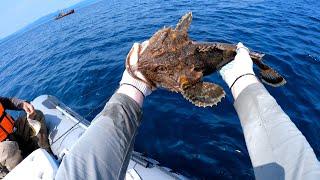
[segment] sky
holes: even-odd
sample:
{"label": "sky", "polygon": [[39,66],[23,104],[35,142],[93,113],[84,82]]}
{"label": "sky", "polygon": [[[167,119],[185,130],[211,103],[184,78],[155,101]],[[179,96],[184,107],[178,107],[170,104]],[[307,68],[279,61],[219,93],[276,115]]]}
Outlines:
{"label": "sky", "polygon": [[21,29],[29,24],[46,15],[57,11],[58,10],[63,10],[84,0],[0,0],[0,39],[1,39]]}

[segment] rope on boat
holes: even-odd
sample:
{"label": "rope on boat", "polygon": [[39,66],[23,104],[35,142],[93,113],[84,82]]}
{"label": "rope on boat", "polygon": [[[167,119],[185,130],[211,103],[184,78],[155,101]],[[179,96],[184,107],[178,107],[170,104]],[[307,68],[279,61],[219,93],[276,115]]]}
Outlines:
{"label": "rope on boat", "polygon": [[[51,143],[51,145],[55,144],[58,141],[64,136],[69,133],[72,129],[81,123],[82,123],[83,119],[84,120],[96,110],[100,108],[100,107],[106,103],[106,102],[103,101],[103,102],[98,105],[96,109],[91,110],[88,114],[84,116],[84,118],[79,121],[71,127],[65,132],[59,136],[56,140]],[[91,93],[104,88],[108,86],[103,86],[101,87],[100,87],[91,91],[90,91],[87,93],[81,96],[82,97],[84,97],[90,94],[91,94]],[[52,101],[51,103],[53,104]],[[55,103],[54,105],[56,106]]]}

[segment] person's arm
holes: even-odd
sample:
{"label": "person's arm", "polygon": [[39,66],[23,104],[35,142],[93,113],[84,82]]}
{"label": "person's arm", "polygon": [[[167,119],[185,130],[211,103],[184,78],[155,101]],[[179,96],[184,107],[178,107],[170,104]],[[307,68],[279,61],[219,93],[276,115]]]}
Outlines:
{"label": "person's arm", "polygon": [[246,87],[239,95],[235,101],[234,105],[238,114],[244,134],[247,146],[256,177],[256,179],[316,179],[320,178],[320,166],[313,150],[303,135],[294,124],[264,87],[261,83],[255,83]]}
{"label": "person's arm", "polygon": [[31,117],[35,116],[36,112],[33,106],[29,103],[25,101],[14,97],[12,98],[0,97],[0,100],[1,104],[6,108],[4,109],[13,110],[23,110]]}
{"label": "person's arm", "polygon": [[72,148],[69,153],[65,155],[57,172],[56,179],[69,179],[82,180],[91,179],[123,179],[128,165],[131,153],[133,149],[134,139],[137,129],[140,125],[142,112],[138,103],[127,95],[120,93],[115,93],[108,102],[100,113],[96,117],[86,131]]}
{"label": "person's arm", "polygon": [[[237,80],[231,90],[235,100],[234,105],[239,117],[244,134],[247,147],[254,170],[256,179],[319,179],[320,175],[320,165],[313,150],[303,135],[264,87],[257,79],[256,77],[248,75]],[[222,69],[222,76],[226,81],[229,86],[233,83],[236,77],[225,78],[224,70],[228,71],[226,75],[234,74],[241,75],[241,73],[252,73],[252,63],[247,51],[243,47],[235,58],[235,62],[225,69]]]}
{"label": "person's arm", "polygon": [[[125,70],[119,88],[106,104],[104,108],[96,117],[86,131],[72,148],[69,153],[65,155],[57,172],[55,179],[73,179],[77,180],[86,179],[124,179],[127,168],[133,148],[135,136],[138,128],[141,122],[142,113],[141,108],[145,96],[149,95],[151,91],[144,83],[134,80]],[[129,58],[133,61],[138,55],[139,46],[136,43],[129,54],[132,52],[132,54]]]}
{"label": "person's arm", "polygon": [[14,98],[0,97],[0,101],[1,103],[6,109],[11,110],[23,110],[23,103],[26,102],[20,99],[16,98]]}

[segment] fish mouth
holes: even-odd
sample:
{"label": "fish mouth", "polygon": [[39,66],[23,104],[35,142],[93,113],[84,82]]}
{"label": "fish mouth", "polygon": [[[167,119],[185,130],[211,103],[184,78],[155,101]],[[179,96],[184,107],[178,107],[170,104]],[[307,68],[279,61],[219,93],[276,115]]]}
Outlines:
{"label": "fish mouth", "polygon": [[[181,86],[177,86],[173,84],[179,84],[179,82],[173,78],[171,77],[166,77],[165,80],[166,78],[166,82],[171,82],[169,83],[163,83],[163,81],[158,83],[154,83],[158,86],[156,87],[161,87],[165,89],[170,90],[170,91],[178,93],[179,92],[183,90],[179,87]],[[169,85],[172,84],[174,85]]]}

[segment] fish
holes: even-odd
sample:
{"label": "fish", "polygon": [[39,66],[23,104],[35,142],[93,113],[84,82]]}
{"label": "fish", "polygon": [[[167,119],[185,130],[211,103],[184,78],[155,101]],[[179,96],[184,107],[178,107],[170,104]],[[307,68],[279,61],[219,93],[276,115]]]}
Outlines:
{"label": "fish", "polygon": [[[180,19],[175,28],[169,27],[165,27],[157,31],[149,40],[149,44],[141,54],[137,65],[133,67],[127,59],[126,66],[129,73],[134,77],[143,81],[152,88],[162,88],[174,92],[181,93],[183,97],[198,107],[204,107],[217,105],[225,95],[225,92],[220,85],[210,82],[204,82],[202,77],[210,75],[220,70],[223,66],[235,59],[237,46],[234,44],[216,42],[200,42],[194,41],[189,38],[188,31],[192,21],[192,12],[189,12]],[[262,61],[264,54],[251,50],[249,54],[253,62],[260,69],[260,77],[263,83],[276,87],[284,85],[286,81],[280,74]],[[147,79],[138,78],[135,74],[138,70]]]}

